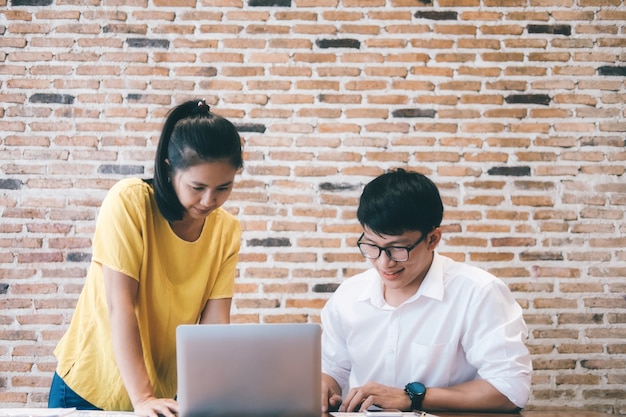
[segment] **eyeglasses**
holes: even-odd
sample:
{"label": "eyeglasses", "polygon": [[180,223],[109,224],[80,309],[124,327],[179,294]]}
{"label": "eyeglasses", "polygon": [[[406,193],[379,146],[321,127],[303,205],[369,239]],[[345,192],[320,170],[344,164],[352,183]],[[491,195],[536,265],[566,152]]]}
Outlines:
{"label": "eyeglasses", "polygon": [[364,236],[364,232],[357,241],[357,245],[362,255],[369,259],[376,259],[380,257],[383,250],[389,259],[399,262],[403,262],[408,260],[410,251],[416,247],[426,238],[428,234],[424,233],[417,242],[410,246],[405,247],[401,246],[395,246],[381,247],[372,244],[361,242]]}

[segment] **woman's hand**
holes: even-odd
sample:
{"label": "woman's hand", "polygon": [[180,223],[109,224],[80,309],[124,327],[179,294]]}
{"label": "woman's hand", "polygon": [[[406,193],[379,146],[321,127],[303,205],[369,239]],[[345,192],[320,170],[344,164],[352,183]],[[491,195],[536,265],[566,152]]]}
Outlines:
{"label": "woman's hand", "polygon": [[139,416],[148,417],[173,417],[177,415],[179,410],[178,408],[178,404],[174,399],[158,398],[152,396],[140,401],[134,405],[134,414]]}

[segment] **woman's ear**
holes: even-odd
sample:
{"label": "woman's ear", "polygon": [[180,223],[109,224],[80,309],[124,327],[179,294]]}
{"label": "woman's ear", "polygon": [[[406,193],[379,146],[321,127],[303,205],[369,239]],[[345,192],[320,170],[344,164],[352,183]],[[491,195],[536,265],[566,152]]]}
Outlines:
{"label": "woman's ear", "polygon": [[427,244],[428,250],[434,251],[440,242],[442,237],[442,231],[440,227],[436,228],[430,232],[426,240]]}

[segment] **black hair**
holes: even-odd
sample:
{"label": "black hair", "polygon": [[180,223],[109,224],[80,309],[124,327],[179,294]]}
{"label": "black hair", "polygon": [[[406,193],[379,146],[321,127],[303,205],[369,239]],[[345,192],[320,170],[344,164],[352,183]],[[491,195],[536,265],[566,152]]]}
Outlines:
{"label": "black hair", "polygon": [[153,186],[158,207],[162,215],[169,221],[182,220],[185,209],[181,204],[171,183],[171,175],[177,171],[184,170],[201,163],[227,160],[234,168],[239,169],[243,167],[243,155],[241,140],[236,128],[230,121],[211,112],[209,107],[204,100],[191,100],[178,105],[169,111],[162,130],[156,152],[155,160]]}
{"label": "black hair", "polygon": [[443,204],[437,186],[425,176],[416,172],[411,172],[398,168],[381,175],[373,180],[364,187],[357,211],[357,217],[361,225],[370,229],[377,234],[400,235],[407,231],[420,231],[424,233],[428,233],[440,226],[443,216]]}

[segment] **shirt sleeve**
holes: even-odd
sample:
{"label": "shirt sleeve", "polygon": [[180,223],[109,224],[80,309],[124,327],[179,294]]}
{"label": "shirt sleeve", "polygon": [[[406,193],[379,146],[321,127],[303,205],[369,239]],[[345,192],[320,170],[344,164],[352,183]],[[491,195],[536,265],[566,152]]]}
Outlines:
{"label": "shirt sleeve", "polygon": [[351,369],[351,363],[347,348],[345,339],[341,336],[345,334],[341,329],[341,319],[336,304],[336,297],[332,296],[328,301],[322,311],[321,316],[321,320],[323,328],[322,339],[322,371],[334,378],[341,388],[344,395],[347,388]]}
{"label": "shirt sleeve", "polygon": [[[137,198],[132,198],[127,186],[122,183],[117,183],[109,192],[103,202],[99,211],[93,240],[93,259],[98,262],[112,269],[125,274],[138,281],[141,266],[144,249],[143,234],[145,227],[146,208],[140,204]],[[141,185],[129,185],[132,187]]]}
{"label": "shirt sleeve", "polygon": [[208,299],[232,298],[234,294],[234,285],[237,265],[241,242],[241,227],[239,221],[233,220],[231,224],[222,236],[223,241],[225,241],[224,252],[224,259],[220,266],[215,282],[211,287],[206,295]]}
{"label": "shirt sleeve", "polygon": [[468,362],[477,368],[479,377],[489,382],[519,408],[523,408],[529,399],[530,393],[532,364],[530,354],[525,344],[527,336],[527,328],[523,318],[522,309],[503,282],[496,280],[482,289],[478,299],[473,301],[466,316],[466,331],[462,341]]}

